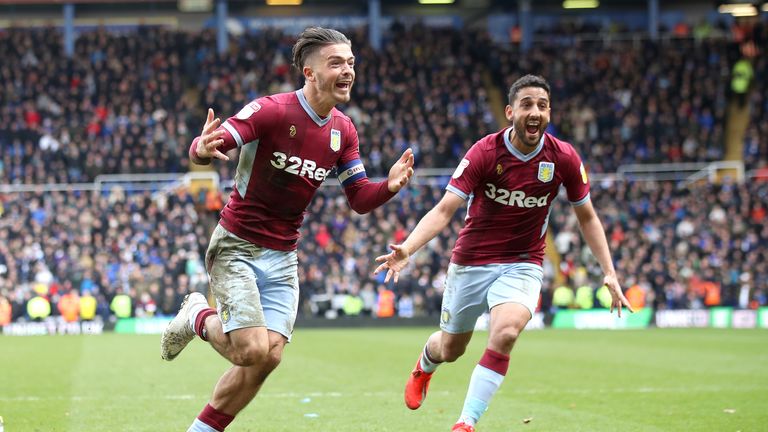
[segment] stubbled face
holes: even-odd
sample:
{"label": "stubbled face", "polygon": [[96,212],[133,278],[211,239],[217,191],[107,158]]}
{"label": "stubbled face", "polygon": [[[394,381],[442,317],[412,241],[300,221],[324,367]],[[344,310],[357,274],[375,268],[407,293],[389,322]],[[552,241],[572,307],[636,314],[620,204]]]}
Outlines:
{"label": "stubbled face", "polygon": [[336,104],[346,103],[350,100],[351,90],[355,77],[354,65],[355,59],[350,46],[344,43],[323,46],[310,59],[309,66],[305,68],[305,76],[314,86],[323,99],[331,100]]}
{"label": "stubbled face", "polygon": [[538,144],[550,120],[550,101],[545,89],[538,87],[524,87],[518,91],[513,102],[513,106],[507,105],[505,109],[505,113],[508,120],[513,124],[515,137],[524,147],[535,148]]}

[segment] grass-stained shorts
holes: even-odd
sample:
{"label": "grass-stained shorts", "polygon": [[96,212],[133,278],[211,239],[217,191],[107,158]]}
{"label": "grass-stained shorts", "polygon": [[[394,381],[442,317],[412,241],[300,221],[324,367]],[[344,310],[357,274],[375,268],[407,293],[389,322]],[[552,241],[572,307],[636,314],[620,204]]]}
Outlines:
{"label": "grass-stained shorts", "polygon": [[299,289],[297,266],[298,260],[296,251],[281,251],[260,247],[238,237],[218,224],[212,235],[206,255],[206,266],[210,279],[211,290],[216,300],[218,313],[225,333],[241,328],[261,326],[281,334],[290,339],[298,311]]}
{"label": "grass-stained shorts", "polygon": [[536,309],[542,285],[543,271],[541,266],[530,263],[491,264],[476,266],[465,266],[451,263],[448,269],[442,303],[440,328],[448,333],[457,334],[473,331],[478,318],[481,314],[497,305],[504,303],[519,303],[526,307],[533,316]]}

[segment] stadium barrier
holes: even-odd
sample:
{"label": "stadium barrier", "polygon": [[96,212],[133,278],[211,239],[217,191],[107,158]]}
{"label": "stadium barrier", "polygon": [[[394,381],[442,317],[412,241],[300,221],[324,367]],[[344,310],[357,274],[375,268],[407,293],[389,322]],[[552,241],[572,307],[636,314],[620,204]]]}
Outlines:
{"label": "stadium barrier", "polygon": [[743,182],[745,178],[745,169],[743,161],[719,161],[713,162],[671,163],[649,164],[633,164],[621,165],[618,169],[616,175],[619,179],[634,181],[681,181],[679,187],[686,187],[702,179],[711,182],[716,182],[725,176],[730,176],[739,183]]}
{"label": "stadium barrier", "polygon": [[115,333],[133,334],[161,334],[172,319],[173,318],[132,318],[120,319],[115,323],[114,330]]}
{"label": "stadium barrier", "polygon": [[653,310],[649,308],[644,308],[634,313],[629,313],[627,310],[620,319],[616,313],[611,314],[604,309],[580,310],[563,310],[559,311],[555,314],[551,324],[551,328],[592,329],[631,329],[646,328],[650,326],[653,315]]}
{"label": "stadium barrier", "polygon": [[49,319],[42,322],[16,322],[0,327],[1,333],[8,336],[28,336],[51,335],[68,335],[91,334],[102,334],[106,328],[104,323],[100,321],[74,322],[69,323],[54,319]]}
{"label": "stadium barrier", "polygon": [[655,326],[661,328],[768,328],[768,307],[760,308],[756,310],[746,310],[736,309],[729,307],[715,307],[715,308],[700,310],[665,310],[656,312]]}
{"label": "stadium barrier", "polygon": [[210,189],[217,188],[221,182],[218,173],[210,171],[194,171],[186,173],[162,173],[140,174],[108,174],[98,175],[92,183],[58,183],[36,184],[0,184],[0,193],[8,194],[13,193],[87,191],[107,192],[117,188],[129,193],[147,191],[167,193],[181,187],[185,187],[194,193],[197,188],[204,187]]}

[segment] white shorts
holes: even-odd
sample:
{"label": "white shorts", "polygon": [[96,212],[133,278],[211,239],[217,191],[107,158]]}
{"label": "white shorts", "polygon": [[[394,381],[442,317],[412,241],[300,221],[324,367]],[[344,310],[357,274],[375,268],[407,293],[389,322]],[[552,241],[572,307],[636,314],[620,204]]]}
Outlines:
{"label": "white shorts", "polygon": [[533,316],[537,306],[542,285],[543,275],[543,267],[530,263],[491,264],[479,266],[464,266],[451,263],[448,269],[442,303],[440,328],[448,333],[457,334],[473,331],[478,317],[495,306],[504,303],[519,303],[526,307]]}
{"label": "white shorts", "polygon": [[279,251],[258,246],[236,236],[218,224],[212,235],[206,255],[206,266],[210,279],[210,286],[217,303],[217,309],[225,333],[241,328],[252,327],[263,327],[281,334],[290,340],[297,314],[299,298],[299,288],[297,268],[298,259],[296,251]]}

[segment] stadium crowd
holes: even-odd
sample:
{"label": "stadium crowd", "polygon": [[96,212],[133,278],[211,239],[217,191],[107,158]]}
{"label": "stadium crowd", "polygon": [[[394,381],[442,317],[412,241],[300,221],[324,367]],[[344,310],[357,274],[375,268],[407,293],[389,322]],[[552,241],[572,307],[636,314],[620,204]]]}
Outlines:
{"label": "stadium crowd", "polygon": [[[542,46],[523,59],[514,51],[494,45],[482,34],[443,29],[393,27],[383,52],[374,53],[363,30],[350,32],[357,58],[357,83],[351,103],[343,110],[354,119],[361,137],[361,152],[370,176],[381,175],[404,148],[413,147],[419,169],[453,167],[474,140],[497,128],[483,77],[489,71],[503,88],[522,73],[533,71],[547,77],[553,85],[552,130],[578,147],[594,173],[612,172],[623,163],[719,160],[723,153],[723,129],[731,51],[722,40],[678,40],[665,45],[624,43],[587,45],[576,51]],[[212,32],[188,33],[148,29],[119,36],[99,30],[79,36],[73,61],[61,57],[61,38],[55,30],[11,30],[0,33],[0,109],[0,184],[80,183],[93,181],[100,174],[188,171],[186,148],[202,122],[202,107],[211,106],[223,117],[259,95],[298,88],[289,66],[291,38],[276,31],[233,39],[232,56],[219,57]],[[96,192],[0,193],[0,325],[7,304],[11,319],[30,318],[29,302],[39,297],[50,301],[52,313],[67,316],[60,305],[87,304],[87,320],[95,317],[173,315],[189,290],[205,291],[208,283],[202,260],[224,196],[212,193],[133,194],[117,188]],[[696,185],[684,191],[671,183],[618,183],[594,182],[592,196],[604,222],[624,285],[643,289],[643,299],[658,308],[694,308],[717,305],[751,307],[768,304],[768,234],[765,203],[768,199],[767,183]],[[457,214],[450,231],[429,244],[395,287],[371,275],[373,259],[392,242],[401,242],[424,213],[438,201],[447,178],[432,178],[433,184],[416,183],[389,204],[363,217],[353,213],[336,185],[322,188],[309,209],[299,253],[303,315],[334,313],[413,316],[439,314],[443,277],[462,218]],[[562,200],[553,211],[552,227],[560,264],[547,263],[543,308],[585,306],[576,300],[579,287],[588,286],[594,304],[596,270],[578,235],[574,219]],[[746,136],[745,160],[755,168],[768,157],[766,121],[754,121]],[[768,108],[765,92],[753,92],[753,118],[764,119]],[[231,178],[235,164],[216,164],[222,178]],[[560,274],[573,296],[556,296]],[[756,76],[767,76],[765,58],[755,62]]]}
{"label": "stadium crowd", "polygon": [[768,61],[764,51],[768,43],[768,24],[762,22],[745,32],[741,37],[753,43],[747,44],[748,50],[752,50],[755,58],[747,59],[753,70],[754,77],[751,87],[748,106],[751,116],[744,141],[744,160],[747,168],[761,170],[759,174],[763,177],[768,178],[768,124],[765,120],[768,116],[768,82],[765,78],[768,71]]}
{"label": "stadium crowd", "polygon": [[187,193],[152,196],[148,193],[129,195],[115,187],[110,193],[76,192],[48,192],[9,194],[0,201],[0,292],[13,306],[13,319],[29,315],[28,302],[37,295],[49,299],[55,315],[64,312],[58,308],[61,297],[71,292],[80,296],[90,294],[97,301],[84,317],[92,319],[97,315],[107,318],[114,313],[114,297],[124,294],[130,298],[131,309],[126,314],[133,316],[175,313],[184,295],[191,290],[204,291],[208,284],[201,257],[207,246],[208,235],[215,223],[215,212],[206,215],[195,208],[196,199]]}
{"label": "stadium crowd", "polygon": [[126,34],[113,34],[102,30],[83,34],[77,39],[75,54],[71,60],[62,55],[62,37],[57,29],[31,30],[14,29],[0,32],[0,123],[0,184],[15,183],[33,184],[91,182],[100,174],[179,172],[188,170],[185,147],[193,135],[187,128],[187,114],[194,112],[193,105],[184,95],[186,85],[194,82],[197,59],[213,45],[210,33],[191,34],[148,28],[142,31]]}

